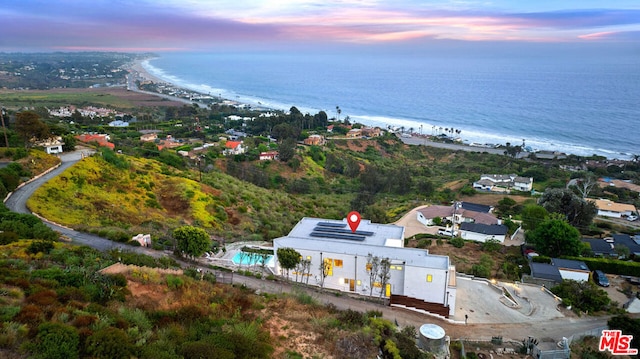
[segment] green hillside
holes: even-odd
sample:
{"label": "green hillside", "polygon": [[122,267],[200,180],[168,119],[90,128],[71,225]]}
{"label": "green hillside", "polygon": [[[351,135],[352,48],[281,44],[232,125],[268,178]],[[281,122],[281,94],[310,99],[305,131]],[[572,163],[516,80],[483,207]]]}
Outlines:
{"label": "green hillside", "polygon": [[343,201],[339,195],[325,196],[319,195],[294,197],[281,191],[267,190],[214,170],[204,175],[202,183],[195,180],[195,172],[182,171],[153,160],[120,155],[104,150],[105,155],[85,158],[38,189],[28,201],[29,208],[34,212],[54,222],[81,230],[98,232],[112,239],[123,240],[141,232],[150,232],[162,238],[174,228],[186,224],[202,227],[212,234],[222,236],[228,239],[270,239],[286,234],[302,216],[321,216],[340,219],[347,212],[348,196]]}

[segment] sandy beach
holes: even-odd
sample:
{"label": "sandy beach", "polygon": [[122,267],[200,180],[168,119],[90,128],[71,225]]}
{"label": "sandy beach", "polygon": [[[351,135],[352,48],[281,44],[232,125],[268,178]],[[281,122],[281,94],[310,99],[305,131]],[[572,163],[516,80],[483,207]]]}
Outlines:
{"label": "sandy beach", "polygon": [[138,78],[142,79],[156,83],[167,83],[167,82],[153,75],[146,70],[142,64],[144,61],[148,61],[148,58],[143,60],[137,60],[131,65],[129,69],[133,75],[138,77]]}

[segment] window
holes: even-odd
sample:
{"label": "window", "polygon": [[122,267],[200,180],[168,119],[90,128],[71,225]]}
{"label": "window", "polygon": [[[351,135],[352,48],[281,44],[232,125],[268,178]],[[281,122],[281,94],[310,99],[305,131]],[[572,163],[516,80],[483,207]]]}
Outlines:
{"label": "window", "polygon": [[311,260],[312,257],[311,256],[307,256],[306,258],[307,260]]}
{"label": "window", "polygon": [[348,278],[344,278],[344,284],[349,284],[349,279]]}
{"label": "window", "polygon": [[361,280],[357,280],[357,285],[360,286],[362,285]]}
{"label": "window", "polygon": [[372,269],[372,265],[371,263],[367,263],[366,265],[366,269],[367,271],[371,271]]}
{"label": "window", "polygon": [[333,274],[333,263],[332,259],[328,258],[325,258],[323,262],[324,262],[324,269],[326,276],[332,276]]}
{"label": "window", "polygon": [[339,259],[334,259],[333,262],[334,266],[337,267],[343,267],[343,260]]}
{"label": "window", "polygon": [[373,286],[376,288],[381,288],[382,286],[383,285],[379,282],[374,282]]}
{"label": "window", "polygon": [[426,277],[426,281],[428,282],[432,282],[432,278],[433,279],[431,274],[428,274]]}
{"label": "window", "polygon": [[395,266],[395,270],[403,270],[403,267],[401,266]]}

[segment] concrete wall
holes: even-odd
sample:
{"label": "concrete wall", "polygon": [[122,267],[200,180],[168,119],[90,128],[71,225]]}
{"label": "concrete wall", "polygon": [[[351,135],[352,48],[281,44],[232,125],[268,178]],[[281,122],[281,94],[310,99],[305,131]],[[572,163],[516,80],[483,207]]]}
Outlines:
{"label": "concrete wall", "polygon": [[[455,310],[455,287],[449,287],[449,271],[447,270],[403,265],[400,260],[391,259],[390,281],[391,293],[416,298],[427,302],[438,303],[444,305],[452,303],[450,311]],[[336,260],[342,260],[342,267],[333,265],[332,274],[324,279],[324,287],[341,291],[356,293],[368,296],[371,292],[369,272],[366,268],[367,262],[367,257],[328,252],[329,251],[318,252],[293,248],[301,254],[302,259],[311,259],[310,274],[308,284],[317,286],[321,285],[321,264],[324,259],[331,259],[334,264]],[[273,243],[276,256],[274,263],[276,273],[284,276],[287,274],[282,272],[277,257],[277,241]],[[377,297],[381,295],[385,296],[384,288],[373,287],[372,296]],[[289,279],[295,280],[296,276],[293,269],[289,275]],[[299,275],[297,281],[307,283],[306,279]],[[350,287],[350,280],[354,281],[354,291]],[[431,282],[426,281],[429,274]],[[383,251],[385,247],[379,247]]]}
{"label": "concrete wall", "polygon": [[503,243],[505,239],[505,235],[490,235],[479,233],[461,230],[460,233],[462,238],[466,240],[471,240],[481,242],[485,242],[491,239],[495,239]]}

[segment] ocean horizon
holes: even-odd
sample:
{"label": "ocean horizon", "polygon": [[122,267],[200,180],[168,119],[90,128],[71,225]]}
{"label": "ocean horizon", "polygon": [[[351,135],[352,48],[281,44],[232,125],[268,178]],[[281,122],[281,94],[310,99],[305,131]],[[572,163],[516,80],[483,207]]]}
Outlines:
{"label": "ocean horizon", "polygon": [[275,52],[163,53],[159,57],[143,61],[142,66],[152,75],[181,87],[259,107],[287,110],[294,106],[304,113],[316,113],[322,110],[331,118],[338,116],[336,107],[340,108],[339,118],[381,127],[403,127],[424,134],[439,134],[446,128],[460,130],[459,137],[466,143],[525,145],[534,150],[551,150],[584,156],[598,155],[613,159],[629,159],[640,152],[638,141],[640,132],[640,57],[602,53],[586,57],[582,54],[557,53],[546,56],[542,54],[501,54],[493,56],[486,53],[470,56],[451,54],[364,53],[344,51],[333,53],[291,53]]}

